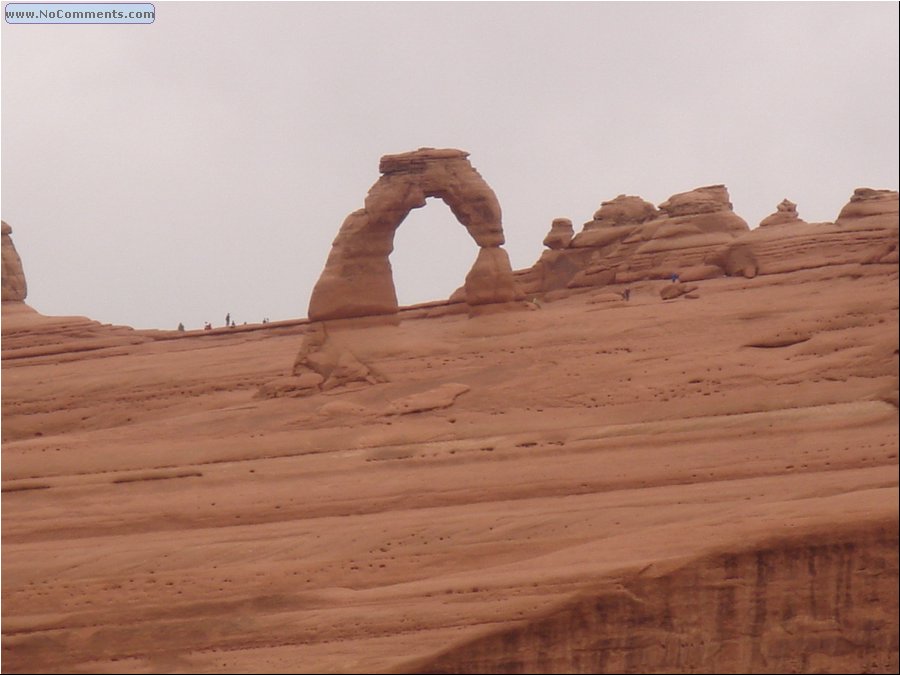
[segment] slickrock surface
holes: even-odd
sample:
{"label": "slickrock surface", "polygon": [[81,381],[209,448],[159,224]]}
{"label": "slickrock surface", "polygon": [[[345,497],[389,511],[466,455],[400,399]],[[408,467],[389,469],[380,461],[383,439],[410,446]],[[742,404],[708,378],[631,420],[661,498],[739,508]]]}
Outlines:
{"label": "slickrock surface", "polygon": [[379,168],[382,175],[369,191],[364,208],[353,212],[345,220],[334,242],[325,267],[312,293],[308,314],[314,320],[339,319],[375,315],[391,315],[397,313],[398,305],[388,256],[392,252],[394,233],[411,210],[425,205],[427,197],[436,197],[445,201],[479,246],[481,250],[465,282],[465,301],[470,305],[477,305],[508,302],[522,294],[516,289],[507,253],[499,247],[504,243],[500,205],[493,191],[467,159],[468,153],[461,150],[422,148],[412,152],[382,157]]}
{"label": "slickrock surface", "polygon": [[[437,304],[399,313],[399,325],[328,324],[327,338],[385,381],[345,382],[325,390],[325,367],[296,356],[307,334],[307,357],[318,353],[315,326],[302,321],[221,331],[152,333],[102,327],[83,339],[67,321],[3,305],[3,670],[11,672],[892,672],[898,671],[898,270],[896,260],[840,261],[841,238],[820,262],[788,271],[698,281],[698,299],[662,301],[659,292],[670,280],[633,281],[629,300],[608,301],[620,284],[532,304],[532,311],[469,317]],[[845,217],[841,236],[861,237],[882,201],[865,198]],[[258,398],[259,388],[280,378],[307,378],[310,395]],[[737,223],[722,209],[701,214],[723,223]],[[114,342],[82,349],[102,331]],[[663,242],[637,232],[634,247]]]}
{"label": "slickrock surface", "polygon": [[24,301],[27,296],[27,286],[21,260],[16,250],[11,237],[12,229],[6,222],[2,221],[2,256],[2,302],[19,301]]}

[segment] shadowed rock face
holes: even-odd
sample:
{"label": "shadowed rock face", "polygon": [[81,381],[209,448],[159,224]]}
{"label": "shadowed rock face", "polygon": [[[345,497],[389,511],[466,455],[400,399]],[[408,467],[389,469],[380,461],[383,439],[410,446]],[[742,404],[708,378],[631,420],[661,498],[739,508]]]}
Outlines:
{"label": "shadowed rock face", "polygon": [[2,224],[2,301],[24,301],[27,295],[27,286],[21,260],[17,252],[10,236],[12,229],[4,220]]}
{"label": "shadowed rock face", "polygon": [[[423,207],[430,196],[442,199],[483,250],[498,249],[504,243],[500,205],[493,191],[468,161],[468,153],[460,150],[424,148],[413,152],[382,157],[379,168],[382,175],[369,191],[364,208],[351,213],[344,222],[334,242],[326,265],[312,293],[308,315],[313,320],[336,319],[397,313],[398,308],[389,257],[393,249],[394,233],[412,209]],[[482,304],[507,301],[514,284],[511,268],[505,253],[486,256],[490,259],[490,274],[485,273],[485,257],[480,255],[466,280],[466,299],[469,304]]]}

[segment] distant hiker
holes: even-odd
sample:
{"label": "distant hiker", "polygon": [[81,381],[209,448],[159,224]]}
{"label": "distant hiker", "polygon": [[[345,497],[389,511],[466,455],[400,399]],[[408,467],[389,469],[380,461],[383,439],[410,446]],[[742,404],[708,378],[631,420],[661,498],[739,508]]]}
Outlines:
{"label": "distant hiker", "polygon": [[231,317],[230,312],[226,314],[225,326],[227,327],[228,326],[231,324]]}
{"label": "distant hiker", "polygon": [[678,273],[673,272],[671,276],[671,280],[673,283],[677,282],[681,279],[680,278]]}
{"label": "distant hiker", "polygon": [[184,332],[185,330],[183,323],[179,322],[177,329],[180,332]]}
{"label": "distant hiker", "polygon": [[212,330],[212,327],[210,323],[209,322],[205,322],[204,326],[204,330]]}
{"label": "distant hiker", "polygon": [[626,287],[623,292],[622,296],[625,301],[629,301],[630,297],[630,288]]}
{"label": "distant hiker", "polygon": [[230,324],[231,329],[232,328],[236,327],[236,323],[232,320]]}

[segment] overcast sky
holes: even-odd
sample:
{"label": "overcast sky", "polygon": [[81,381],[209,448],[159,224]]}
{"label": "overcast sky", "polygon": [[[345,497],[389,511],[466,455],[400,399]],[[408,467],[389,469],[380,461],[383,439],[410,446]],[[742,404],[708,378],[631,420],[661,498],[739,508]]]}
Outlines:
{"label": "overcast sky", "polygon": [[[104,322],[159,328],[221,324],[227,311],[240,323],[303,317],[334,237],[346,215],[359,207],[377,177],[379,156],[428,146],[462,148],[501,200],[507,245],[515,269],[532,265],[553,217],[570,217],[579,230],[603,201],[627,192],[658,204],[674,193],[717,182],[727,184],[736,212],[754,226],[785,197],[797,202],[801,218],[832,221],[857,186],[898,189],[898,3],[457,3],[157,2],[155,24],[124,26],[2,25],[2,214],[24,263],[31,305],[43,314],[81,314]],[[462,284],[477,247],[442,202],[432,200],[400,225],[392,258],[400,304],[444,298]]]}

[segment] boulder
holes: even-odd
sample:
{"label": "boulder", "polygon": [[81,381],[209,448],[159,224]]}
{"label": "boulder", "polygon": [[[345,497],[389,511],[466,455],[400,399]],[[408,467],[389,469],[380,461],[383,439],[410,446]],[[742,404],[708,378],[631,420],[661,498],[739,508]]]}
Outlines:
{"label": "boulder", "polygon": [[572,221],[566,218],[557,218],[552,221],[551,229],[543,241],[543,245],[552,250],[559,250],[567,247],[571,241],[574,235],[574,231]]}
{"label": "boulder", "polygon": [[679,281],[675,281],[662,287],[659,292],[660,296],[663,300],[668,300],[677,298],[683,296],[691,295],[696,296],[693,292],[697,290],[699,286],[686,284]]}
{"label": "boulder", "polygon": [[470,306],[511,302],[522,299],[524,296],[513,278],[511,266],[507,252],[503,249],[498,247],[480,249],[475,262],[465,279],[465,300]]}
{"label": "boulder", "polygon": [[586,230],[627,225],[635,225],[650,221],[659,216],[659,212],[655,206],[639,197],[621,194],[612,200],[602,202],[600,208],[594,213],[592,221],[585,223],[584,228]]}

